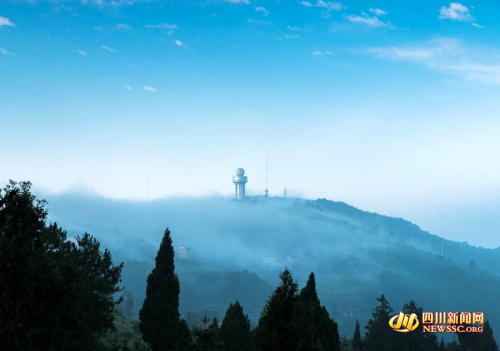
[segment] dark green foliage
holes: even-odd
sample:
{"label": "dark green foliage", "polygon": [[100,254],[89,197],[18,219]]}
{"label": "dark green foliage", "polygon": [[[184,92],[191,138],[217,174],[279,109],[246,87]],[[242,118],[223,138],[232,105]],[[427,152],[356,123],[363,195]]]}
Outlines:
{"label": "dark green foliage", "polygon": [[439,351],[445,351],[447,350],[446,347],[445,343],[443,338],[442,337],[439,345]]}
{"label": "dark green foliage", "polygon": [[389,327],[388,322],[394,311],[390,306],[384,295],[381,295],[381,297],[376,299],[381,303],[379,304],[372,313],[372,319],[370,319],[365,327],[366,330],[365,335],[365,340],[366,350],[371,351],[387,350],[385,351],[399,350],[396,338],[396,333]]}
{"label": "dark green foliage", "polygon": [[293,280],[291,273],[286,269],[280,275],[281,283],[272,294],[263,310],[257,327],[254,334],[254,350],[259,351],[273,350],[294,351],[340,351],[340,341],[337,323],[330,319],[329,314],[324,306],[322,307],[317,295],[314,273],[310,274],[308,282],[299,295],[297,282]]}
{"label": "dark green foliage", "polygon": [[141,337],[139,337],[135,339],[133,343],[134,347],[133,351],[151,351],[151,349],[148,344],[147,344],[143,341]]}
{"label": "dark green foliage", "polygon": [[281,280],[280,284],[271,295],[263,309],[257,326],[254,333],[254,351],[273,351],[277,350],[284,351],[294,351],[297,345],[297,341],[295,323],[295,319],[297,315],[298,293],[298,283],[293,280],[291,273],[287,268],[280,275]]}
{"label": "dark green foliage", "polygon": [[[407,333],[398,333],[395,335],[397,338],[398,344],[400,348],[409,351],[414,351],[425,350],[431,351],[438,350],[438,344],[436,335],[432,333],[424,333],[422,323],[420,323],[418,327],[414,331]],[[410,314],[414,313],[420,318],[424,309],[416,306],[415,301],[410,301],[409,303],[405,303],[402,311],[406,314]]]}
{"label": "dark green foliage", "polygon": [[487,351],[496,351],[498,350],[498,346],[496,342],[493,337],[493,331],[488,320],[487,319],[484,325],[483,334],[482,332],[481,336],[483,340],[484,350]]}
{"label": "dark green foliage", "polygon": [[354,333],[352,341],[352,350],[355,351],[361,351],[363,347],[362,342],[360,328],[360,324],[358,320],[356,320],[355,330]]}
{"label": "dark green foliage", "polygon": [[186,337],[179,319],[180,317],[178,309],[179,305],[179,296],[180,290],[178,277],[174,272],[175,267],[174,262],[174,253],[169,229],[166,228],[155,262],[155,267],[147,278],[146,298],[140,311],[139,316],[141,321],[140,328],[143,333],[143,338],[151,347],[153,351],[168,351],[175,350],[178,345],[187,343],[189,340],[181,340],[181,336]]}
{"label": "dark green foliage", "polygon": [[482,333],[457,333],[460,344],[462,346],[468,351],[497,351],[498,347],[493,337],[493,331],[488,320],[486,320],[484,324]]}
{"label": "dark green foliage", "polygon": [[78,247],[66,241],[67,233],[55,224],[46,226],[47,211],[45,200],[38,200],[30,191],[31,183],[27,182],[16,183],[11,181],[0,195],[0,288],[1,295],[0,314],[0,350],[96,350],[99,335],[113,328],[113,313],[115,304],[121,300],[115,301],[112,296],[121,290],[116,285],[120,280],[121,266],[113,266],[110,252],[106,249],[102,254],[98,240],[86,233],[81,237],[77,237]]}
{"label": "dark green foliage", "polygon": [[468,351],[464,349],[457,341],[453,340],[453,341],[446,344],[446,350],[449,351]]}
{"label": "dark green foliage", "polygon": [[352,351],[352,339],[348,338],[347,335],[344,335],[344,336],[340,338],[340,350],[343,351]]}
{"label": "dark green foliage", "polygon": [[212,322],[209,327],[210,330],[214,333],[215,337],[216,340],[220,340],[220,330],[218,321],[216,317],[214,317]]}
{"label": "dark green foliage", "polygon": [[251,329],[250,322],[248,315],[244,315],[243,308],[237,299],[234,305],[231,302],[227,310],[220,329],[220,339],[225,343],[227,351],[249,351],[251,344]]}
{"label": "dark green foliage", "polygon": [[299,295],[296,322],[296,337],[298,338],[296,350],[311,351],[315,350],[322,351],[336,351],[340,350],[340,343],[337,323],[330,319],[329,314],[324,306],[322,308],[316,292],[316,285],[314,273],[311,273],[306,285],[301,291]]}
{"label": "dark green foliage", "polygon": [[123,340],[128,340],[128,342],[132,344],[135,339],[139,338],[142,334],[140,330],[140,320],[136,318],[132,318],[126,317],[121,313],[119,309],[116,309],[114,315],[114,321],[113,323],[115,327],[115,331],[110,331],[102,336],[103,341],[107,344],[111,344],[114,339]]}
{"label": "dark green foliage", "polygon": [[178,331],[178,339],[176,349],[178,351],[187,351],[191,350],[190,347],[192,340],[192,335],[191,331],[189,327],[184,319],[182,319],[179,324]]}
{"label": "dark green foliage", "polygon": [[202,328],[195,328],[193,332],[195,339],[195,343],[193,346],[194,351],[225,351],[224,343],[220,341],[219,336],[219,329],[214,322],[210,326],[210,319],[205,316],[202,320]]}

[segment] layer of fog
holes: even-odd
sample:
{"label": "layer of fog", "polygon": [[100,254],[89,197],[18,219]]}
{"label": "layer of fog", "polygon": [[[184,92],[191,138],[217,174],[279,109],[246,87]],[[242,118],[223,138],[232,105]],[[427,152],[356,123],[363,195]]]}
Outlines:
{"label": "layer of fog", "polygon": [[[387,233],[370,223],[331,212],[326,212],[311,206],[307,200],[260,197],[241,202],[225,198],[185,199],[167,199],[144,202],[118,201],[95,196],[65,194],[56,196],[45,196],[49,203],[49,220],[57,223],[67,230],[69,237],[88,232],[96,237],[120,261],[136,260],[152,261],[155,257],[165,229],[170,228],[174,247],[184,246],[190,248],[192,259],[213,263],[230,270],[247,268],[251,270],[270,269],[277,271],[295,265],[309,272],[325,268],[332,260],[350,262],[351,257],[356,256],[356,261],[363,261],[364,249],[388,244]],[[377,262],[365,262],[373,268]],[[271,264],[262,261],[271,258]],[[380,235],[387,237],[380,241]]]}

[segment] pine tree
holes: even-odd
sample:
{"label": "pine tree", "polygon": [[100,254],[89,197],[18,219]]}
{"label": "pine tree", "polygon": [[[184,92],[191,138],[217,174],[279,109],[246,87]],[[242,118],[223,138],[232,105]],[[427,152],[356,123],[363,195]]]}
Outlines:
{"label": "pine tree", "polygon": [[446,351],[447,349],[443,338],[441,338],[441,341],[439,345],[439,351]]}
{"label": "pine tree", "polygon": [[493,331],[488,320],[486,320],[483,329],[483,333],[481,333],[481,336],[483,340],[484,350],[485,351],[497,351],[498,349],[497,343],[493,337]]}
{"label": "pine tree", "polygon": [[464,351],[463,347],[456,341],[454,340],[446,344],[446,350],[449,351]]}
{"label": "pine tree", "polygon": [[[482,333],[457,333],[460,345],[470,351],[497,351],[498,347],[493,337],[493,331],[488,320],[484,324]],[[468,327],[468,325],[463,325],[464,328]]]}
{"label": "pine tree", "polygon": [[220,339],[224,342],[226,351],[249,351],[251,344],[251,327],[248,315],[244,315],[243,308],[237,299],[234,305],[231,302],[227,310],[220,329]]}
{"label": "pine tree", "polygon": [[365,339],[366,350],[371,351],[380,351],[378,350],[393,351],[400,350],[395,339],[397,334],[389,327],[388,322],[394,310],[390,306],[384,295],[381,295],[381,297],[376,299],[381,303],[379,304],[372,313],[373,318],[369,320],[366,326]]}
{"label": "pine tree", "polygon": [[194,335],[196,339],[194,346],[194,351],[225,351],[224,343],[220,341],[218,336],[219,330],[217,323],[217,319],[215,318],[211,325],[210,323],[210,319],[205,316],[202,320],[202,328],[196,328],[194,331]]}
{"label": "pine tree", "polygon": [[212,329],[218,333],[219,329],[219,326],[218,321],[216,317],[214,317],[213,321],[209,328]]}
{"label": "pine tree", "polygon": [[122,289],[116,287],[120,280],[123,264],[114,267],[109,250],[101,251],[99,242],[87,233],[77,239],[78,247],[67,241],[67,233],[55,223],[46,226],[48,212],[45,207],[46,201],[37,199],[31,192],[31,182],[16,183],[12,180],[0,193],[0,292],[2,299],[0,305],[0,350],[95,350],[98,342],[97,335],[113,329],[114,306],[122,300],[115,301],[113,296]]}
{"label": "pine tree", "polygon": [[190,329],[187,323],[184,319],[182,319],[179,324],[178,329],[178,338],[176,351],[189,351],[191,350],[192,334]]}
{"label": "pine tree", "polygon": [[[179,306],[179,297],[180,289],[178,277],[174,272],[175,268],[174,261],[174,253],[169,229],[166,228],[158,253],[155,260],[155,267],[149,275],[147,280],[146,297],[144,301],[143,306],[139,313],[139,317],[141,321],[140,328],[143,334],[143,338],[151,347],[153,351],[167,351],[176,350],[178,344],[184,344],[187,340],[181,340],[181,335],[182,325],[180,321]],[[185,333],[182,333],[183,337],[187,337]]]}
{"label": "pine tree", "polygon": [[271,295],[263,309],[257,326],[254,333],[254,351],[273,351],[277,350],[284,351],[295,351],[297,344],[296,329],[295,318],[297,314],[298,290],[298,283],[293,280],[291,273],[287,268],[280,275],[281,280],[280,284]]}
{"label": "pine tree", "polygon": [[353,351],[352,346],[352,339],[347,337],[347,335],[344,335],[344,336],[340,338],[340,341],[341,351]]}
{"label": "pine tree", "polygon": [[361,351],[362,349],[362,342],[361,338],[360,325],[358,320],[356,320],[355,330],[354,333],[352,341],[352,347],[353,351]]}
{"label": "pine tree", "polygon": [[323,350],[326,351],[336,351],[340,350],[340,342],[337,323],[330,319],[329,314],[324,306],[322,308],[316,290],[316,285],[314,273],[311,273],[306,285],[299,294],[297,314],[297,334],[298,338],[297,351]]}
{"label": "pine tree", "polygon": [[[424,333],[422,329],[423,329],[421,322],[415,331],[408,333],[399,333],[395,335],[397,341],[400,348],[409,351],[418,351],[422,350],[431,351],[438,350],[438,344],[436,335],[432,333]],[[414,313],[418,316],[422,316],[423,308],[417,306],[414,300],[409,302],[410,303],[405,303],[402,311],[406,314],[410,314]]]}

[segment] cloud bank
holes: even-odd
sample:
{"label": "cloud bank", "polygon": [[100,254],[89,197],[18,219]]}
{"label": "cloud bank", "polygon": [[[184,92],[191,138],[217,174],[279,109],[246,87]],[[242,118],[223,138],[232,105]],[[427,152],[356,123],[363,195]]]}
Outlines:
{"label": "cloud bank", "polygon": [[498,50],[468,46],[459,40],[448,38],[441,38],[436,40],[425,43],[401,46],[369,48],[368,52],[378,57],[398,61],[406,61],[425,66],[449,74],[460,76],[468,80],[486,84],[500,85],[500,53]]}

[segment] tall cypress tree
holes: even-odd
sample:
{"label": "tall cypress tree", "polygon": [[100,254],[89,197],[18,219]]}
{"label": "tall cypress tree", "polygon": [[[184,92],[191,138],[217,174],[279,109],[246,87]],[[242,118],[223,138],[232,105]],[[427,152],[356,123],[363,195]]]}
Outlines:
{"label": "tall cypress tree", "polygon": [[227,310],[220,329],[220,338],[225,343],[227,351],[249,351],[251,344],[251,329],[250,320],[247,315],[244,315],[243,308],[237,300],[235,304],[230,303],[229,307]]}
{"label": "tall cypress tree", "polygon": [[180,315],[178,311],[179,305],[179,297],[180,289],[178,277],[174,272],[175,267],[174,262],[174,251],[169,229],[166,228],[158,253],[155,260],[155,267],[149,275],[147,280],[146,297],[142,308],[139,313],[139,317],[141,321],[140,328],[143,334],[143,339],[150,344],[153,351],[169,351],[178,349],[180,345],[186,344],[186,340],[180,340],[191,336],[186,332],[187,324],[180,322]]}
{"label": "tall cypress tree", "polygon": [[317,295],[315,277],[312,272],[305,287],[300,292],[298,301],[299,301],[296,320],[297,324],[297,335],[299,339],[297,346],[298,351],[302,350],[307,351],[313,350],[336,351],[340,350],[340,341],[337,323],[330,319],[329,314],[324,306],[321,307],[320,301]]}
{"label": "tall cypress tree", "polygon": [[360,325],[358,320],[356,320],[355,330],[354,333],[352,341],[352,347],[353,351],[361,351],[362,349],[362,342],[361,338]]}
{"label": "tall cypress tree", "polygon": [[497,351],[498,347],[496,342],[493,337],[493,331],[488,320],[487,319],[484,325],[483,333],[481,334],[482,340],[483,338],[484,350],[487,351]]}
{"label": "tall cypress tree", "polygon": [[280,275],[281,280],[280,284],[271,295],[261,313],[258,325],[254,332],[254,345],[253,347],[255,351],[295,351],[297,344],[297,340],[295,318],[297,314],[298,290],[298,283],[293,280],[291,273],[287,268]]}

